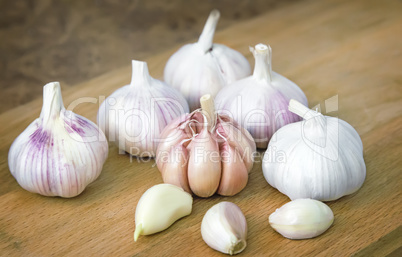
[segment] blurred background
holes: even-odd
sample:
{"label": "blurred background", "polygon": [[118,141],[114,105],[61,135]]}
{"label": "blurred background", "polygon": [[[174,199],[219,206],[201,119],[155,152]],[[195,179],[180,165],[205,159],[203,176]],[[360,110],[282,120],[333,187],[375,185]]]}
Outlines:
{"label": "blurred background", "polygon": [[123,66],[129,66],[131,59],[144,59],[157,53],[197,39],[210,12],[214,8],[220,9],[221,17],[217,30],[218,31],[238,22],[243,21],[284,6],[297,0],[245,0],[241,1],[225,0],[209,0],[205,1],[187,0],[117,0],[0,0],[0,113],[30,101],[41,96],[43,84],[53,81],[60,81],[63,87],[71,87],[81,82]]}

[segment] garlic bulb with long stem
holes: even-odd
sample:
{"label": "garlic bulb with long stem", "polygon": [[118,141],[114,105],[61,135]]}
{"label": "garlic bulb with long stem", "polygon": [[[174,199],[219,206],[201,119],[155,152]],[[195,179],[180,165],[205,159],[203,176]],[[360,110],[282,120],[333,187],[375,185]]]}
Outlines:
{"label": "garlic bulb with long stem", "polygon": [[241,252],[247,247],[247,224],[246,219],[240,208],[236,204],[229,202],[220,202],[209,209],[204,216],[201,225],[201,231],[202,237],[206,244],[212,248],[223,253],[233,255]]}
{"label": "garlic bulb with long stem", "polygon": [[306,97],[301,89],[291,81],[277,73],[272,71],[272,54],[271,47],[263,44],[256,44],[255,49],[250,48],[255,58],[255,66],[253,75],[235,82],[222,89],[215,98],[217,110],[224,111],[250,132],[254,139],[258,148],[266,149],[268,143],[275,131],[287,124],[298,121],[301,118],[287,110],[287,106],[290,99],[294,98],[306,105],[307,101]]}
{"label": "garlic bulb with long stem", "polygon": [[9,170],[23,188],[31,192],[47,196],[73,197],[79,195],[85,187],[99,176],[103,165],[108,155],[108,144],[104,135],[97,125],[83,117],[65,109],[63,104],[59,82],[45,84],[43,92],[43,104],[40,117],[31,123],[15,140],[11,146],[8,157]]}
{"label": "garlic bulb with long stem", "polygon": [[332,224],[334,220],[334,216],[332,210],[325,204],[319,201],[311,199],[296,199],[282,206],[269,216],[269,223],[276,231],[285,237],[291,239],[306,239],[318,236],[325,232]]}
{"label": "garlic bulb with long stem", "polygon": [[153,157],[160,139],[159,136],[164,127],[177,117],[189,111],[187,102],[178,91],[170,87],[163,82],[153,78],[149,74],[148,65],[144,62],[132,60],[132,79],[130,84],[118,89],[105,100],[100,107],[97,118],[99,126],[105,133],[109,141],[115,142],[120,149],[127,152],[132,155],[142,157]]}
{"label": "garlic bulb with long stem", "polygon": [[324,201],[330,201],[355,192],[361,187],[365,179],[366,169],[363,157],[363,148],[361,139],[355,129],[348,123],[340,119],[323,115],[306,107],[292,98],[289,104],[289,110],[303,118],[305,120],[284,126],[275,133],[267,148],[280,154],[282,158],[273,158],[269,151],[265,153],[262,165],[264,176],[270,185],[287,195],[290,199],[309,198]]}
{"label": "garlic bulb with long stem", "polygon": [[248,179],[248,174],[253,166],[253,155],[256,150],[255,144],[252,138],[248,132],[226,116],[215,113],[213,101],[211,95],[204,95],[200,100],[202,108],[178,118],[166,127],[160,137],[164,139],[159,145],[157,150],[156,161],[164,182],[174,184],[201,197],[208,197],[212,195],[216,192],[221,195],[230,196],[237,194],[246,186]]}
{"label": "garlic bulb with long stem", "polygon": [[219,90],[225,86],[241,78],[248,76],[251,72],[250,66],[246,58],[238,52],[222,44],[213,44],[213,39],[215,31],[220,15],[219,10],[213,10],[210,14],[198,42],[185,45],[170,57],[166,65],[164,72],[164,79],[167,83],[181,92],[189,103],[190,109],[192,111],[200,107],[199,98],[205,94],[211,94],[214,98]]}

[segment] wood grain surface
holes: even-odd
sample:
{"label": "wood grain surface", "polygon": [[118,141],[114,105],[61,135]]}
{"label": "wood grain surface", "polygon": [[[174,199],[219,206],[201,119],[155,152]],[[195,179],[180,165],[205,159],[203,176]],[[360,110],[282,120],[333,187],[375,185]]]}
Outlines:
{"label": "wood grain surface", "polygon": [[[1,114],[0,141],[0,256],[98,256],[220,256],[221,254],[209,248],[201,239],[200,226],[204,214],[213,205],[221,201],[231,201],[237,204],[245,214],[249,226],[248,245],[241,256],[347,256],[351,255],[366,256],[400,255],[402,242],[401,192],[402,92],[402,15],[402,1],[327,0],[297,2],[251,20],[230,26],[216,35],[215,42],[222,43],[240,51],[252,62],[252,58],[247,46],[259,43],[269,43],[273,50],[273,69],[297,83],[306,93],[310,107],[320,104],[322,112],[326,112],[325,104],[327,99],[338,100],[338,109],[327,115],[337,116],[351,124],[359,133],[363,141],[367,175],[364,185],[357,193],[328,203],[335,215],[335,222],[329,230],[319,237],[308,240],[288,240],[277,233],[268,225],[268,216],[290,199],[268,185],[262,174],[260,160],[256,160],[246,188],[234,197],[215,196],[208,199],[194,197],[193,214],[176,222],[167,230],[151,236],[142,236],[135,244],[133,240],[135,207],[141,195],[151,186],[163,182],[153,160],[132,159],[127,155],[120,155],[116,147],[110,144],[110,153],[100,177],[79,196],[71,199],[45,197],[25,191],[17,183],[8,170],[7,157],[10,145],[29,123],[39,116],[42,100],[38,99]],[[61,88],[66,107],[81,97],[92,97],[95,103],[84,103],[77,106],[74,111],[94,121],[101,100],[116,89],[129,83],[131,70],[128,62],[127,67],[115,70],[69,88]],[[170,50],[147,58],[151,74],[160,78],[167,59],[180,45]]]}

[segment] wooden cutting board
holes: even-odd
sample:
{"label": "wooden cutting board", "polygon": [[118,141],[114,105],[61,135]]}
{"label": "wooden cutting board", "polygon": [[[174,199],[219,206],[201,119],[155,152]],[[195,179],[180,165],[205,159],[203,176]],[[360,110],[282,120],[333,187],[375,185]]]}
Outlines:
{"label": "wooden cutting board", "polygon": [[[0,115],[0,242],[0,256],[45,256],[49,255],[62,256],[131,256],[216,256],[221,255],[207,246],[201,238],[200,225],[204,214],[212,206],[221,201],[231,201],[237,204],[245,214],[249,227],[247,247],[242,256],[270,256],[319,255],[342,256],[356,254],[360,256],[394,254],[401,254],[401,201],[402,85],[402,1],[330,1],[324,1],[306,1],[298,2],[219,32],[215,38],[215,42],[223,43],[241,52],[253,63],[248,47],[260,42],[272,45],[274,70],[296,82],[306,93],[311,107],[320,104],[322,112],[326,114],[326,103],[336,102],[339,110],[327,114],[340,117],[356,128],[362,138],[367,169],[367,178],[362,188],[356,193],[328,203],[335,215],[335,222],[327,232],[315,239],[294,241],[283,238],[268,225],[268,216],[290,199],[268,185],[262,175],[260,159],[256,161],[246,188],[234,197],[215,196],[208,199],[202,199],[195,197],[192,214],[176,222],[167,230],[151,236],[143,236],[134,244],[133,239],[135,207],[140,197],[150,186],[163,182],[153,160],[130,159],[129,155],[120,155],[116,147],[111,144],[109,157],[99,178],[80,195],[72,199],[50,198],[27,192],[19,186],[8,170],[7,157],[10,144],[40,113],[42,99],[38,99]],[[77,106],[74,111],[94,121],[100,102],[112,92],[130,81],[130,63],[127,67],[115,70],[66,90],[61,89],[66,107],[81,97],[89,97],[94,103],[84,103]],[[161,78],[164,66],[168,58],[179,46],[170,51],[153,56],[147,60],[152,76]]]}

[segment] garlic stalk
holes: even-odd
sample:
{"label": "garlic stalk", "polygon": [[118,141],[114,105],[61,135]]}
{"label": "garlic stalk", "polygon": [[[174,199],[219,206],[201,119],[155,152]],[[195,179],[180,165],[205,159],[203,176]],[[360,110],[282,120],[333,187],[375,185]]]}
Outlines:
{"label": "garlic stalk", "polygon": [[45,85],[43,91],[43,104],[40,117],[33,121],[14,141],[9,151],[8,160],[9,169],[19,184],[25,189],[31,192],[47,196],[73,197],[78,195],[92,182],[99,176],[103,165],[108,155],[108,144],[102,131],[91,121],[64,108],[59,82],[52,82]]}
{"label": "garlic stalk", "polygon": [[273,149],[277,154],[281,153],[282,158],[273,158],[269,151],[265,153],[262,166],[265,179],[272,186],[288,196],[292,200],[300,198],[310,198],[323,201],[330,201],[355,192],[361,187],[365,179],[366,169],[363,157],[363,148],[361,140],[355,129],[344,121],[337,118],[325,116],[308,108],[302,104],[292,99],[289,104],[290,111],[304,118],[305,120],[287,125],[278,130],[269,144],[268,149]]}
{"label": "garlic stalk", "polygon": [[245,249],[247,245],[246,241],[247,237],[247,224],[246,219],[240,208],[236,204],[229,202],[220,202],[209,209],[203,218],[201,226],[201,231],[202,237],[206,244],[212,248],[220,252],[231,255],[239,253]]}
{"label": "garlic stalk", "polygon": [[311,199],[296,199],[282,206],[269,216],[269,223],[276,231],[285,237],[291,239],[306,239],[315,237],[320,235],[326,231],[330,227],[334,220],[334,216],[332,210],[325,204],[319,201]]}
{"label": "garlic stalk", "polygon": [[192,210],[192,203],[193,201],[192,196],[179,187],[169,184],[158,184],[147,190],[141,197],[137,205],[135,213],[135,222],[136,226],[134,234],[134,241],[136,241],[140,235],[150,235],[164,230],[171,226],[176,221],[181,218],[190,214]]}
{"label": "garlic stalk", "polygon": [[182,95],[174,89],[168,86],[163,82],[152,78],[149,74],[147,64],[144,62],[132,60],[132,79],[130,84],[118,89],[107,98],[102,104],[98,112],[98,123],[100,127],[105,133],[109,141],[114,142],[122,150],[139,157],[153,157],[160,139],[159,136],[164,127],[177,117],[189,111],[188,105]]}
{"label": "garlic stalk", "polygon": [[220,90],[216,97],[216,106],[219,111],[224,111],[250,132],[254,139],[258,148],[266,149],[268,143],[275,131],[287,124],[298,121],[301,118],[287,110],[287,106],[290,99],[293,98],[307,105],[307,100],[302,90],[295,84],[291,81],[277,73],[272,71],[272,54],[271,47],[263,44],[257,44],[255,48],[250,48],[255,58],[255,66],[253,75],[237,81]]}
{"label": "garlic stalk", "polygon": [[160,137],[164,139],[159,145],[157,150],[156,159],[157,166],[161,173],[164,182],[176,185],[181,187],[188,192],[192,192],[198,196],[203,197],[208,197],[212,195],[216,192],[221,195],[230,196],[237,194],[246,186],[248,179],[248,174],[253,166],[253,155],[256,150],[255,144],[249,133],[232,121],[229,117],[215,113],[213,101],[211,95],[204,95],[200,100],[202,108],[197,110],[190,114],[187,114],[175,120],[164,129]]}
{"label": "garlic stalk", "polygon": [[200,107],[199,98],[205,94],[209,94],[214,98],[219,90],[225,86],[241,78],[248,76],[251,72],[250,66],[246,58],[238,52],[224,45],[218,44],[213,44],[213,38],[220,15],[219,10],[213,10],[210,14],[201,35],[196,43],[185,45],[172,55],[165,66],[164,75],[164,79],[167,83],[181,92],[189,103],[190,109],[192,111]]}

